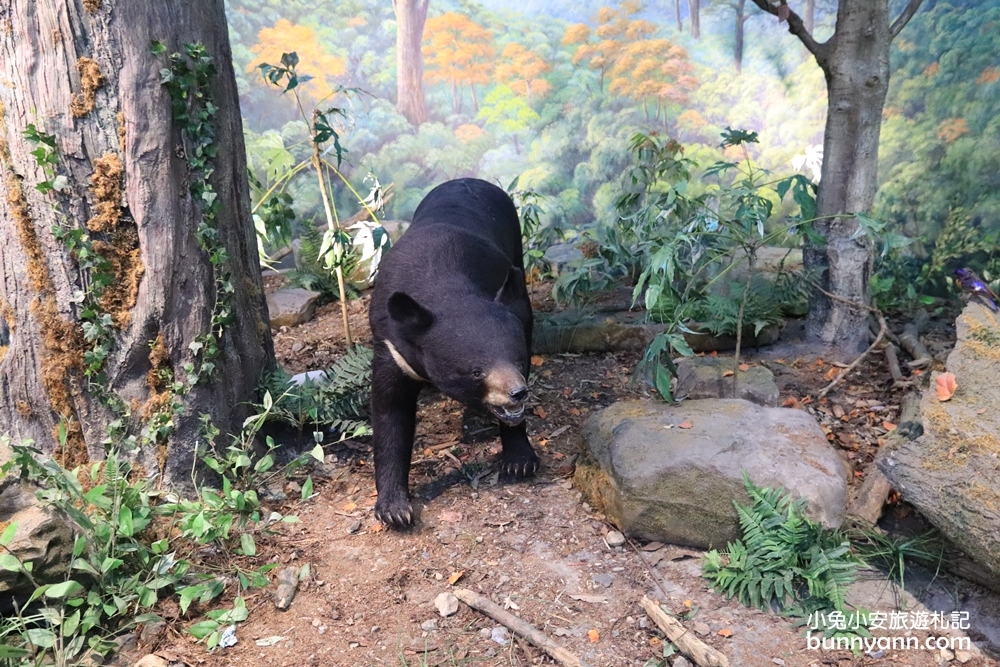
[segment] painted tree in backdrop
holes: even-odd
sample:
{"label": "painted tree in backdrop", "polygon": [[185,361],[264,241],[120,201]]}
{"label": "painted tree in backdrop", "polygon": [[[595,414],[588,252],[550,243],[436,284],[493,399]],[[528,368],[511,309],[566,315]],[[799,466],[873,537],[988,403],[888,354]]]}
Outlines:
{"label": "painted tree in backdrop", "polygon": [[688,0],[689,11],[690,33],[693,38],[700,39],[700,10],[701,12],[700,0]]}
{"label": "painted tree in backdrop", "polygon": [[396,18],[397,94],[397,109],[413,126],[418,126],[427,120],[427,115],[423,85],[423,61],[421,48],[429,0],[392,0]]}
{"label": "painted tree in backdrop", "polygon": [[622,54],[630,44],[648,37],[657,31],[656,23],[646,20],[633,18],[640,8],[639,3],[634,0],[629,0],[621,4],[619,8],[603,7],[597,12],[596,20],[597,26],[593,31],[584,24],[576,24],[568,26],[562,42],[566,46],[577,46],[571,59],[574,64],[585,62],[588,68],[598,72],[600,91],[604,91],[607,75]]}
{"label": "painted tree in backdrop", "polygon": [[528,106],[533,106],[535,97],[542,97],[548,94],[552,88],[551,84],[541,76],[553,70],[551,65],[540,55],[517,42],[512,42],[507,44],[501,54],[501,60],[496,67],[496,80],[506,85],[517,94],[527,98]]}
{"label": "painted tree in backdrop", "polygon": [[650,119],[649,102],[655,103],[652,119],[667,122],[666,106],[673,104],[680,104],[686,101],[688,93],[696,87],[697,81],[691,74],[693,68],[686,50],[667,39],[642,39],[627,45],[617,58],[608,73],[610,80],[609,91],[641,102],[647,118]]}
{"label": "painted tree in backdrop", "polygon": [[470,85],[475,110],[479,108],[476,85],[489,83],[494,70],[496,54],[492,33],[463,13],[450,12],[431,18],[427,22],[423,47],[423,55],[426,65],[425,78],[428,83],[446,83],[452,90],[453,110],[456,114],[461,112],[461,86]]}
{"label": "painted tree in backdrop", "polygon": [[[317,40],[314,30],[307,26],[292,24],[289,20],[282,18],[277,21],[273,27],[261,29],[257,37],[258,41],[250,50],[256,55],[246,70],[251,73],[263,63],[280,63],[283,53],[297,53],[300,71],[315,73],[311,79],[299,84],[300,93],[308,96],[314,105],[331,96],[337,85],[335,79],[347,73],[344,59],[326,53]],[[251,78],[257,85],[266,85],[259,75]]]}
{"label": "painted tree in backdrop", "polygon": [[0,56],[7,85],[0,86],[0,287],[0,303],[10,344],[0,360],[0,432],[30,440],[68,467],[102,459],[109,444],[136,458],[139,470],[168,486],[189,481],[198,446],[207,442],[202,414],[224,432],[239,432],[262,372],[275,363],[250,212],[243,135],[223,0],[146,2],[142,0],[55,2],[12,0],[1,11]]}
{"label": "painted tree in backdrop", "polygon": [[823,290],[839,298],[832,299],[818,290],[814,295],[807,320],[807,336],[815,342],[829,346],[846,356],[863,349],[868,341],[867,311],[848,305],[852,302],[867,306],[870,301],[871,246],[860,232],[857,214],[871,212],[877,185],[878,151],[883,109],[889,84],[890,64],[890,45],[920,7],[922,0],[910,0],[897,18],[890,18],[889,0],[840,0],[834,34],[824,43],[817,42],[805,26],[803,19],[788,7],[786,0],[753,0],[758,7],[788,22],[789,32],[800,39],[824,72],[828,91],[828,110],[824,138],[824,156],[818,197],[816,230],[825,240],[824,245],[808,241],[804,248],[804,267],[816,274]]}

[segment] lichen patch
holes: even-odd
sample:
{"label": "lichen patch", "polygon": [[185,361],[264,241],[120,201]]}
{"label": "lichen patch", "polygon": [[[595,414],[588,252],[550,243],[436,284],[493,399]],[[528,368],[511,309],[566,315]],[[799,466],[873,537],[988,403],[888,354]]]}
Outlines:
{"label": "lichen patch", "polygon": [[108,231],[116,227],[121,217],[122,188],[124,168],[118,155],[114,153],[107,153],[93,161],[94,171],[91,177],[91,192],[95,201],[94,206],[95,214],[87,223],[88,229],[92,232],[103,232]]}
{"label": "lichen patch", "polygon": [[[105,80],[96,61],[87,57],[81,57],[77,62],[77,68],[81,77],[81,92],[73,95],[70,106],[73,116],[78,118],[84,116],[92,111],[95,105],[96,91],[104,85]],[[98,9],[101,2],[97,2]]]}

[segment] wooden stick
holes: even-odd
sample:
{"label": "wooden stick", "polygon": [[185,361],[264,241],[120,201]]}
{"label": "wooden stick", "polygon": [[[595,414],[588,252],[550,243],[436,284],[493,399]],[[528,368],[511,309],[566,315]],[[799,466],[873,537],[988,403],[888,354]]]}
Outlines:
{"label": "wooden stick", "polygon": [[898,350],[894,344],[888,344],[885,349],[885,353],[890,373],[895,383],[901,382],[903,378],[897,354]]}
{"label": "wooden stick", "polygon": [[879,345],[888,330],[888,327],[881,312],[876,310],[875,313],[879,321],[880,327],[879,333],[876,337],[875,341],[840,374],[817,395],[817,399],[821,399],[855,368]]}
{"label": "wooden stick", "polygon": [[452,591],[457,598],[472,608],[485,614],[544,651],[564,667],[588,667],[587,664],[530,624],[506,611],[486,597],[467,589],[458,588]]}
{"label": "wooden stick", "polygon": [[644,595],[639,603],[650,617],[674,645],[685,655],[692,659],[700,667],[729,667],[729,662],[725,655],[703,642],[686,629],[680,622],[663,611],[657,602]]}

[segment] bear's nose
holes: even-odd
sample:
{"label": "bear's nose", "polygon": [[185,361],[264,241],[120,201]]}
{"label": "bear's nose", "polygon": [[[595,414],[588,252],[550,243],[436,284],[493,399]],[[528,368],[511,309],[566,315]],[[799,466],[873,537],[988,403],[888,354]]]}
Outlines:
{"label": "bear's nose", "polygon": [[508,393],[509,397],[514,401],[519,403],[524,401],[528,397],[529,390],[527,386],[522,386]]}

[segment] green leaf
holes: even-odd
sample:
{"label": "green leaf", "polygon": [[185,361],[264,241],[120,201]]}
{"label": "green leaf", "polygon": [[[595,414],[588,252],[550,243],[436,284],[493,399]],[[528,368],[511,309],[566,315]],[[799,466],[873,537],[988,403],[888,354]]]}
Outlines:
{"label": "green leaf", "polygon": [[319,462],[323,463],[325,459],[325,453],[323,449],[322,445],[318,444],[310,451],[310,455]]}
{"label": "green leaf", "polygon": [[5,546],[9,544],[14,537],[17,531],[17,522],[13,522],[8,524],[0,534],[0,546]]}
{"label": "green leaf", "polygon": [[40,628],[27,629],[24,633],[28,641],[38,647],[44,649],[50,649],[55,645],[56,637],[55,633],[49,630]]}
{"label": "green leaf", "polygon": [[243,533],[241,536],[241,547],[244,555],[249,556],[255,556],[257,553],[256,545],[253,536],[248,533]]}
{"label": "green leaf", "polygon": [[70,597],[84,591],[84,587],[78,582],[70,580],[49,586],[45,592],[45,597],[55,599]]}
{"label": "green leaf", "polygon": [[212,620],[207,620],[198,623],[188,628],[188,632],[197,639],[203,639],[220,628],[220,622]]}
{"label": "green leaf", "polygon": [[21,658],[30,654],[30,651],[22,648],[13,646],[6,644],[0,644],[0,659],[16,659]]}
{"label": "green leaf", "polygon": [[671,376],[668,370],[662,364],[658,363],[656,367],[655,376],[655,386],[657,391],[663,399],[668,402],[673,402],[673,397],[671,391]]}
{"label": "green leaf", "polygon": [[134,534],[134,526],[132,510],[128,505],[123,505],[119,511],[119,516],[118,529],[120,534],[126,537],[132,537]]}
{"label": "green leaf", "polygon": [[301,493],[301,498],[305,500],[311,497],[313,492],[313,482],[311,476],[308,476],[302,486]]}
{"label": "green leaf", "polygon": [[0,570],[15,572],[20,572],[22,569],[22,564],[18,558],[11,554],[7,553],[0,554]]}

